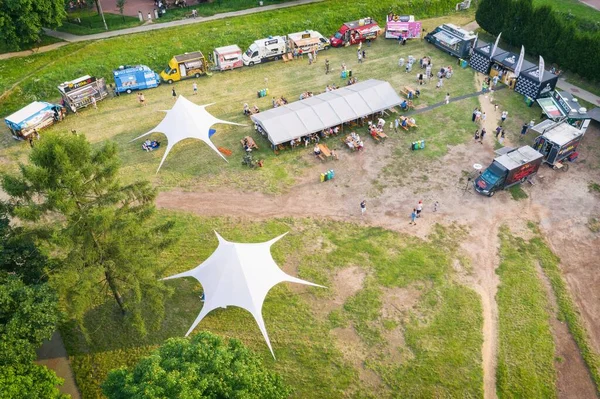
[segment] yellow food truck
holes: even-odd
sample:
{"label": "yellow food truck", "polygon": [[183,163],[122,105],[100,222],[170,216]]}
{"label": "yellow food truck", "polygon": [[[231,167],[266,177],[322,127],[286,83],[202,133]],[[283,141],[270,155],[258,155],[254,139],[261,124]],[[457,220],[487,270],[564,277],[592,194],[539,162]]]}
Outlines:
{"label": "yellow food truck", "polygon": [[195,51],[197,52],[187,53],[180,55],[174,56],[169,62],[165,70],[160,73],[162,80],[170,84],[183,79],[193,77],[199,77],[208,73],[208,64],[201,51]]}

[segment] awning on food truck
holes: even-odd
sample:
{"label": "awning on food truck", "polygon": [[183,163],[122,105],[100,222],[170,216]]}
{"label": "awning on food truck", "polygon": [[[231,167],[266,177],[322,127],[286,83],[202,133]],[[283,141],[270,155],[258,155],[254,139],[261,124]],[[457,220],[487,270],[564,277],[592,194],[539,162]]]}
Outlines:
{"label": "awning on food truck", "polygon": [[270,142],[276,145],[311,134],[391,108],[398,105],[403,101],[388,82],[372,79],[325,93],[253,115],[252,118],[266,133]]}
{"label": "awning on food truck", "polygon": [[443,31],[441,31],[433,35],[439,41],[451,46],[460,42],[462,40],[461,39],[455,36],[451,36],[451,35]]}

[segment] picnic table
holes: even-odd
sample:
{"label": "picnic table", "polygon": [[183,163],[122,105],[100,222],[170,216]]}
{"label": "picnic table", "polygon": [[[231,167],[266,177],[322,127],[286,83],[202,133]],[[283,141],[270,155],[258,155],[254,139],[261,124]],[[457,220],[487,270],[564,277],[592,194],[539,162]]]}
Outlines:
{"label": "picnic table", "polygon": [[360,148],[359,147],[358,141],[353,138],[352,135],[347,135],[343,140],[343,141],[352,151],[356,151]]}
{"label": "picnic table", "polygon": [[247,144],[250,149],[257,149],[258,151],[258,147],[252,137],[248,136],[247,136],[240,140],[240,142],[243,147]]}
{"label": "picnic table", "polygon": [[[411,123],[409,118],[404,116],[401,116],[400,118],[401,122],[402,120],[406,120],[408,127],[419,127],[416,124],[412,123]],[[405,126],[404,128],[407,130],[408,130]]]}
{"label": "picnic table", "polygon": [[326,144],[318,144],[319,149],[320,147],[321,152],[325,157],[329,159],[332,155],[330,150]]}

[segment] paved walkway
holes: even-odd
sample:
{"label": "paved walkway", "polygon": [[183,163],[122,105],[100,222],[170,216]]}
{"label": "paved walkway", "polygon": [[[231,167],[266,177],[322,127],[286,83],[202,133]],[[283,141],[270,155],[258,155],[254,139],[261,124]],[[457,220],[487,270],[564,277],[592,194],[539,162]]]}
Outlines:
{"label": "paved walkway", "polygon": [[181,26],[198,23],[222,19],[237,16],[249,15],[266,11],[286,8],[301,5],[319,2],[324,0],[296,0],[284,3],[264,6],[218,14],[208,17],[189,18],[163,23],[151,23],[136,27],[119,30],[104,32],[90,35],[80,36],[64,32],[59,32],[44,28],[44,32],[49,36],[58,38],[68,42],[76,42],[92,40],[96,40],[130,34],[150,31],[172,27]]}
{"label": "paved walkway", "polygon": [[600,0],[580,0],[580,2],[585,4],[597,10],[600,10]]}
{"label": "paved walkway", "polygon": [[569,83],[562,78],[559,78],[557,85],[559,89],[566,91],[574,95],[574,96],[584,100],[596,106],[600,106],[600,97],[596,95]]}
{"label": "paved walkway", "polygon": [[37,364],[44,365],[53,370],[60,378],[64,379],[64,384],[59,387],[61,393],[70,394],[72,399],[80,399],[81,397],[75,382],[66,350],[60,334],[57,330],[50,340],[44,343],[37,351]]}

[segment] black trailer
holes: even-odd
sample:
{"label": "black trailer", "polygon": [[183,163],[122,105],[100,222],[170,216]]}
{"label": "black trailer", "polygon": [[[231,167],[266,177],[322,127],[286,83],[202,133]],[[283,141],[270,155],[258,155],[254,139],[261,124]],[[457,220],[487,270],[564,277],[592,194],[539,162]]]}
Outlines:
{"label": "black trailer", "polygon": [[472,32],[469,32],[453,24],[444,24],[439,26],[425,36],[425,40],[451,55],[464,59],[468,59],[475,43],[476,37]]}
{"label": "black trailer", "polygon": [[496,152],[499,155],[485,171],[473,181],[474,187],[477,192],[491,197],[498,191],[523,182],[529,177],[536,174],[543,160],[543,155],[528,145],[517,149],[503,148]]}
{"label": "black trailer", "polygon": [[558,80],[558,76],[544,69],[541,82],[539,78],[539,67],[534,67],[529,69],[520,71],[515,91],[528,97],[535,100],[548,95],[554,90]]}
{"label": "black trailer", "polygon": [[539,134],[535,141],[534,148],[542,154],[544,158],[544,162],[556,169],[560,169],[564,171],[568,170],[568,166],[567,161],[575,161],[578,156],[577,148],[584,136],[584,132],[572,126],[566,121],[562,121],[557,123],[550,120],[546,120],[535,126],[531,130]]}
{"label": "black trailer", "polygon": [[[492,59],[492,63],[490,71],[490,77],[499,76],[501,82],[507,85],[512,89],[515,88],[516,82],[519,77],[515,75],[515,71],[519,58],[519,54],[508,52],[499,53],[497,50]],[[523,60],[521,67],[521,70],[528,70],[536,66],[527,60]]]}
{"label": "black trailer", "polygon": [[[486,75],[489,74],[492,63],[491,51],[492,51],[493,44],[486,43],[480,40],[478,40],[469,61],[470,66],[477,71]],[[495,54],[499,55],[505,53],[505,51],[497,47]]]}

